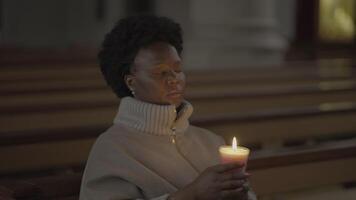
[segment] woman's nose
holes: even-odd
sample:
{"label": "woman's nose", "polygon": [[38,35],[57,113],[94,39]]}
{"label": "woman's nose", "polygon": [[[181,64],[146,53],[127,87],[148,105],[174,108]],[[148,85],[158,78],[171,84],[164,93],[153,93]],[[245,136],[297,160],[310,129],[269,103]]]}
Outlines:
{"label": "woman's nose", "polygon": [[177,73],[173,70],[172,69],[168,75],[167,79],[169,84],[175,83],[179,81],[178,78],[178,73]]}

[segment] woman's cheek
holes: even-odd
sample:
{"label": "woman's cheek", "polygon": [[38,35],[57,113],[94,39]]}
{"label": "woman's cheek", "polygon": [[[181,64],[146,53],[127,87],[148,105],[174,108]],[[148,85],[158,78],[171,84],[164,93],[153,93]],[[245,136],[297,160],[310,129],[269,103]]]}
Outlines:
{"label": "woman's cheek", "polygon": [[181,73],[178,78],[179,78],[179,81],[181,85],[183,88],[184,90],[185,86],[185,82],[186,84],[185,80],[186,78],[184,73]]}

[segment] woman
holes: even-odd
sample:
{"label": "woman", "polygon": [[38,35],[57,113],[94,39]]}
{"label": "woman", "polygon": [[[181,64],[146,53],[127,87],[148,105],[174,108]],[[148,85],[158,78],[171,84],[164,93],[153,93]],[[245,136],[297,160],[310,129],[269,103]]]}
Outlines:
{"label": "woman", "polygon": [[181,67],[182,37],[180,25],[166,18],[151,16],[137,16],[120,20],[111,32],[106,35],[99,57],[102,72],[108,84],[121,100],[119,110],[112,126],[98,138],[91,151],[83,177],[80,196],[81,200],[130,199],[150,199],[161,200],[165,199],[190,200],[196,199],[203,200],[228,199],[255,199],[253,193],[249,191],[247,184],[248,174],[236,172],[243,167],[235,163],[231,164],[219,164],[218,147],[224,144],[223,139],[207,130],[190,125],[188,120],[193,110],[192,104],[184,100],[185,76]]}

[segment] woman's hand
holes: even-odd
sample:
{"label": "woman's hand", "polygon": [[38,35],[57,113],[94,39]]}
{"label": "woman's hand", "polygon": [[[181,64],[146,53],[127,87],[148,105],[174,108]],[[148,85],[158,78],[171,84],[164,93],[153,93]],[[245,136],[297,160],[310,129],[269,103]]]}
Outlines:
{"label": "woman's hand", "polygon": [[221,164],[213,166],[208,168],[204,171],[190,184],[184,188],[171,195],[170,199],[178,200],[182,199],[191,200],[212,200],[231,199],[229,198],[236,199],[247,200],[247,191],[248,193],[247,180],[249,174],[241,172],[243,167],[241,165],[233,163],[227,164]]}

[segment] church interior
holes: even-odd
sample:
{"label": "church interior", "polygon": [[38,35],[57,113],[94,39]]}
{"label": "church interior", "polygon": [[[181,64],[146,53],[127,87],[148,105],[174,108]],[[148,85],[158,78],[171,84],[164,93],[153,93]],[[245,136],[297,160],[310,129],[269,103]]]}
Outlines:
{"label": "church interior", "polygon": [[78,199],[82,175],[89,152],[96,138],[111,125],[120,101],[106,84],[98,67],[97,54],[105,34],[122,17],[139,14],[154,14],[171,18],[180,23],[184,31],[184,48],[182,58],[187,78],[187,89],[184,97],[194,105],[194,112],[190,120],[191,124],[205,128],[223,137],[228,145],[236,136],[239,145],[247,147],[251,150],[246,171],[251,172],[250,183],[259,200],[356,200],[356,0],[129,0],[33,0],[29,1],[13,0],[0,0],[0,199],[9,200],[51,199],[66,200]]}

